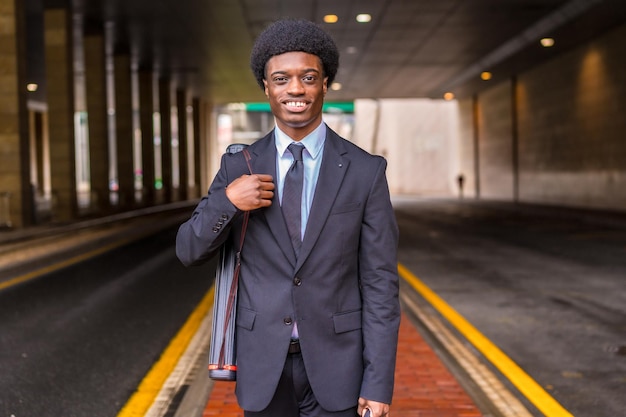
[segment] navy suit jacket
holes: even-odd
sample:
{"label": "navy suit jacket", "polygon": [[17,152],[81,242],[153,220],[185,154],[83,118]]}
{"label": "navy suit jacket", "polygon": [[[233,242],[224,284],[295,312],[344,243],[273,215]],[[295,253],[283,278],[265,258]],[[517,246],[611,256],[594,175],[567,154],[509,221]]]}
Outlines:
{"label": "navy suit jacket", "polygon": [[[251,211],[242,257],[236,318],[237,362],[237,397],[241,408],[251,411],[262,411],[273,397],[286,359],[293,323],[297,320],[303,360],[313,392],[324,409],[335,411],[356,407],[358,396],[390,404],[392,397],[400,310],[398,298],[397,251],[398,231],[385,176],[386,162],[382,157],[371,155],[327,128],[322,164],[300,253],[296,258],[276,194],[270,207]],[[177,237],[177,255],[184,265],[198,264],[213,256],[230,235],[238,246],[243,214],[226,198],[225,189],[228,184],[249,171],[241,153],[223,155],[220,169],[205,197],[201,200],[189,220],[180,226]],[[272,132],[248,147],[253,173],[276,175],[276,148]]]}

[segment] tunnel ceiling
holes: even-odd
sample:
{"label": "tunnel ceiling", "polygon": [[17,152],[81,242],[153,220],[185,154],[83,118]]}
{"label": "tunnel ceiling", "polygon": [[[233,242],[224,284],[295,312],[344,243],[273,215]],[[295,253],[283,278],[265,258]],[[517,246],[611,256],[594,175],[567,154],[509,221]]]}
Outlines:
{"label": "tunnel ceiling", "polygon": [[[340,68],[336,81],[342,84],[342,90],[329,92],[327,99],[335,101],[369,98],[441,97],[444,92],[451,91],[459,97],[470,95],[552,57],[625,21],[626,1],[622,0],[83,0],[75,4],[75,18],[84,28],[103,27],[110,29],[112,48],[116,51],[130,51],[138,67],[154,68],[191,88],[195,93],[217,103],[237,101],[257,101],[265,100],[249,69],[249,52],[255,37],[269,22],[281,17],[304,18],[318,22],[335,38],[341,53]],[[540,47],[539,40],[545,36],[553,37],[556,44],[551,48]],[[373,17],[370,23],[358,23],[354,17],[361,13],[368,13]],[[323,23],[323,15],[334,14],[339,18],[336,24]],[[481,71],[492,71],[492,81],[481,81]]]}

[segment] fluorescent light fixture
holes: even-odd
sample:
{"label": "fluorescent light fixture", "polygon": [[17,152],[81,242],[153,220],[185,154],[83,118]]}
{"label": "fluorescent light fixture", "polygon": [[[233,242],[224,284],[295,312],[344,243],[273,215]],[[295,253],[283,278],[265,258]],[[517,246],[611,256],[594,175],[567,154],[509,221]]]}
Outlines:
{"label": "fluorescent light fixture", "polygon": [[372,18],[370,14],[358,14],[356,17],[356,21],[360,23],[366,23],[370,22]]}
{"label": "fluorescent light fixture", "polygon": [[327,23],[331,23],[329,24],[336,23],[338,20],[338,16],[333,14],[328,14],[323,17],[324,22]]}
{"label": "fluorescent light fixture", "polygon": [[341,90],[342,86],[342,84],[337,82],[333,82],[331,85],[331,90],[336,91]]}
{"label": "fluorescent light fixture", "polygon": [[38,84],[34,83],[30,83],[25,87],[27,87],[27,91],[32,92],[33,92],[37,91],[38,87]]}
{"label": "fluorescent light fixture", "polygon": [[544,47],[550,47],[554,46],[555,40],[552,38],[542,38],[540,41],[541,45]]}

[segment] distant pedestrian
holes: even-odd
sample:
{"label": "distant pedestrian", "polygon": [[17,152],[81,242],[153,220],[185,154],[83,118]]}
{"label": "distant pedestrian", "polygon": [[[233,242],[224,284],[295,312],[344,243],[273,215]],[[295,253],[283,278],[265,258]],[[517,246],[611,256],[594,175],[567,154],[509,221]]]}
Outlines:
{"label": "distant pedestrian", "polygon": [[463,199],[464,178],[464,176],[463,174],[459,174],[457,177],[457,181],[459,190],[459,198],[462,199]]}

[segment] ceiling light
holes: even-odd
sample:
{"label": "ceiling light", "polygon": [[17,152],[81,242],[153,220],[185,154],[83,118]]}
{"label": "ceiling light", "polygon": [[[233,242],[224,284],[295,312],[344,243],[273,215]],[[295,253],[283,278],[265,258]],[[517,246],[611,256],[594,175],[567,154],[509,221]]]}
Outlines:
{"label": "ceiling light", "polygon": [[341,83],[335,82],[334,81],[331,85],[331,90],[336,91],[341,90],[342,86]]}
{"label": "ceiling light", "polygon": [[444,99],[448,101],[453,100],[455,96],[454,93],[450,92],[446,92],[443,96]]}
{"label": "ceiling light", "polygon": [[541,45],[544,47],[551,47],[553,46],[555,42],[553,38],[542,38],[540,41]]}
{"label": "ceiling light", "polygon": [[329,15],[325,15],[323,19],[325,23],[336,23],[338,20],[338,16],[333,14],[327,14]]}
{"label": "ceiling light", "polygon": [[38,84],[34,83],[30,83],[28,84],[27,85],[27,91],[32,92],[33,92],[37,91],[38,87]]}
{"label": "ceiling light", "polygon": [[492,77],[492,73],[487,71],[485,71],[481,73],[481,79],[487,81],[485,80],[490,80]]}
{"label": "ceiling light", "polygon": [[370,14],[358,14],[356,17],[356,21],[362,23],[366,23],[370,22],[372,18]]}

